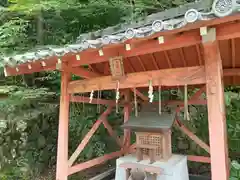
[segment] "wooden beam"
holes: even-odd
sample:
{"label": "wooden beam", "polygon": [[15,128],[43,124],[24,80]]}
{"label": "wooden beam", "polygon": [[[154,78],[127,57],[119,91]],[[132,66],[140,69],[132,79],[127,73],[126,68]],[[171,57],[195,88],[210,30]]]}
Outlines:
{"label": "wooden beam", "polygon": [[178,120],[176,120],[176,123],[175,123],[179,129],[191,139],[198,145],[202,148],[207,152],[210,153],[210,149],[209,145],[208,145],[199,138],[193,133],[188,129]]}
{"label": "wooden beam", "polygon": [[206,85],[203,85],[200,89],[191,96],[190,100],[192,100],[199,99],[201,96],[206,90]]}
{"label": "wooden beam", "polygon": [[[100,104],[105,105],[114,106],[116,105],[116,101],[112,100],[101,99],[93,98],[91,104]],[[89,103],[90,99],[89,97],[81,96],[74,95],[76,96],[71,96],[71,97],[70,101],[72,102],[76,102]],[[120,105],[122,105],[121,103]]]}
{"label": "wooden beam", "polygon": [[100,74],[93,72],[81,67],[76,67],[72,68],[68,68],[67,71],[73,74],[83,78],[90,79],[88,78],[93,78],[101,76]]}
{"label": "wooden beam", "polygon": [[[70,105],[69,95],[67,91],[68,83],[70,80],[70,73],[66,72],[62,72],[61,75],[61,88],[60,105],[59,122],[58,135],[58,139],[57,158],[56,179],[57,180],[67,180],[68,174],[67,170],[68,168],[68,138],[69,132],[68,134],[69,128],[68,130],[69,122],[69,103]],[[63,68],[67,68],[67,64],[63,64]]]}
{"label": "wooden beam", "polygon": [[[84,51],[80,53],[81,57],[80,61],[76,60],[76,54],[70,53],[67,54],[62,57],[62,60],[70,63],[73,67],[77,67],[82,65],[99,63],[108,61],[110,57],[118,56],[120,54],[125,57],[129,57],[146,54],[173,49],[194,45],[201,43],[201,38],[199,32],[195,30],[203,26],[208,26],[209,24],[216,25],[220,23],[217,27],[217,34],[216,39],[219,40],[231,39],[240,37],[240,32],[237,30],[240,29],[240,22],[234,22],[233,18],[234,19],[239,19],[240,15],[232,17],[234,16],[217,19],[210,21],[202,21],[205,23],[194,23],[194,26],[198,24],[198,26],[192,29],[188,27],[189,28],[183,28],[171,31],[157,33],[150,37],[141,39],[134,41],[134,45],[132,50],[128,51],[125,50],[125,44],[110,45],[103,48],[104,54],[103,56],[99,56],[98,50],[91,49]],[[17,75],[22,74],[26,74],[48,70],[52,70],[56,69],[57,57],[51,57],[43,61],[46,62],[46,66],[44,68],[41,64],[42,61],[36,61],[29,63],[22,64],[17,66],[20,71],[16,71],[16,67],[6,67],[7,72],[9,76]],[[165,43],[159,44],[155,38],[161,36],[165,36]],[[32,68],[28,70],[28,64],[31,64]],[[226,19],[230,19],[229,20],[228,24],[226,20]],[[227,23],[227,24],[220,24],[222,23]]]}
{"label": "wooden beam", "polygon": [[189,155],[187,157],[189,162],[190,161],[195,162],[206,163],[211,163],[211,161],[210,157],[200,156]]}
{"label": "wooden beam", "polygon": [[227,135],[226,124],[225,105],[224,98],[223,77],[222,62],[219,49],[218,44],[216,40],[216,29],[212,28],[208,32],[207,34],[203,36],[203,45],[205,61],[206,77],[206,89],[207,97],[208,113],[209,129],[210,147],[211,160],[212,180],[229,180],[229,168]]}
{"label": "wooden beam", "polygon": [[111,126],[108,122],[106,118],[102,118],[102,121],[104,126],[107,130],[110,136],[114,138],[119,146],[122,147],[123,147],[123,143],[122,142],[115,132],[114,131]]}
{"label": "wooden beam", "polygon": [[[153,53],[156,52],[163,51],[185,47],[198,44],[201,43],[201,37],[199,31],[193,30],[189,30],[191,31],[185,31],[180,33],[176,31],[176,33],[174,34],[168,34],[165,37],[162,32],[154,34],[154,38],[161,36],[164,36],[165,38],[165,43],[159,45],[158,40],[157,40],[152,37],[145,40],[141,40],[141,39],[134,42],[130,51],[126,51],[125,49],[125,45],[121,45],[113,46],[119,50],[115,51],[116,54],[114,55],[114,52],[108,52],[113,50],[112,49],[111,47],[107,48],[103,51],[108,53],[107,54],[103,56],[101,56],[101,57],[97,55],[98,51],[97,49],[95,56],[94,54],[94,58],[89,58],[89,53],[87,56],[87,51],[85,57],[81,58],[81,61],[76,61],[74,60],[71,62],[73,66],[77,66],[85,64],[94,63],[98,63],[106,61],[110,58],[106,55],[111,53],[111,56],[118,56],[120,54],[124,57],[129,57],[136,56]],[[235,38],[240,37],[240,32],[237,30],[240,29],[240,22],[233,22],[231,23],[218,25],[217,40],[222,40]],[[199,26],[197,29],[203,26]]]}
{"label": "wooden beam", "polygon": [[111,112],[112,108],[111,106],[107,108],[107,109],[99,118],[94,124],[91,129],[85,136],[75,151],[71,156],[69,160],[68,161],[68,165],[70,168],[78,156],[82,151],[89,141],[90,139],[96,131],[102,122],[103,117],[104,118]]}
{"label": "wooden beam", "polygon": [[136,88],[134,91],[134,88],[131,88],[132,93],[133,92],[136,91],[136,95],[142,99],[144,101],[148,101],[148,97],[143,94],[138,90]]}
{"label": "wooden beam", "polygon": [[68,162],[68,166],[71,167],[74,162],[77,158],[78,156],[83,150],[88,143],[91,138],[97,130],[99,126],[100,126],[102,122],[101,119],[98,119],[94,124],[88,133],[86,134],[81,142],[77,148],[71,156]]}
{"label": "wooden beam", "polygon": [[[168,69],[151,71],[134,73],[127,74],[127,76],[120,81],[120,89],[131,88],[141,87],[145,87],[149,85],[149,80],[153,80],[152,81],[153,86],[169,86],[182,85],[189,84],[187,85],[200,84],[205,84],[205,72],[204,67],[198,66],[194,67],[180,68],[172,69]],[[69,87],[69,93],[89,92],[98,90],[99,89],[104,90],[115,89],[117,82],[113,81],[111,76],[102,77],[86,80],[79,80],[70,82]]]}
{"label": "wooden beam", "polygon": [[223,72],[224,77],[235,76],[240,76],[240,68],[230,68],[228,69],[224,69]]}
{"label": "wooden beam", "polygon": [[120,151],[114,152],[94,159],[77,165],[75,165],[71,167],[69,167],[68,174],[70,175],[78,172],[89,168],[94,166],[97,165],[101,164],[111,159],[113,159],[121,156],[122,154],[123,156],[124,151],[122,150]]}

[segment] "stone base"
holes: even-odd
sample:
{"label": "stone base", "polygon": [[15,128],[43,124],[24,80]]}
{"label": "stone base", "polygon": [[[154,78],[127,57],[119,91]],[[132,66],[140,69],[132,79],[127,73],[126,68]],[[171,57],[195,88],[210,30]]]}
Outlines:
{"label": "stone base", "polygon": [[116,161],[116,169],[115,180],[125,180],[126,178],[126,172],[124,168],[119,166],[122,164],[127,163],[136,163],[142,165],[150,166],[155,168],[159,168],[159,172],[162,172],[158,175],[157,176],[157,180],[189,180],[189,177],[187,163],[187,158],[186,156],[178,155],[172,155],[172,157],[167,161],[156,161],[156,162],[152,164],[148,163],[151,161],[147,160],[143,160],[137,163],[137,159],[135,155],[126,155],[126,156],[118,158]]}

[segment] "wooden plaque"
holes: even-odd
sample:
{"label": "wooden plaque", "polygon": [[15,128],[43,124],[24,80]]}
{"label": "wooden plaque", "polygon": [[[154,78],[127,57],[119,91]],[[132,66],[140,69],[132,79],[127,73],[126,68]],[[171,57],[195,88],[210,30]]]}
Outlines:
{"label": "wooden plaque", "polygon": [[110,58],[109,62],[110,66],[111,73],[114,79],[119,79],[125,75],[124,70],[123,62],[123,58],[120,56],[116,57]]}

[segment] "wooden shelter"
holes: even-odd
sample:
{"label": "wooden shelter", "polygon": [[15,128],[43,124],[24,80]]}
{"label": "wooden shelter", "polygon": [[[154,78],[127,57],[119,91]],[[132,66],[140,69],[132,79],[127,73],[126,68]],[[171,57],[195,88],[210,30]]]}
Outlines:
{"label": "wooden shelter", "polygon": [[[200,88],[189,100],[189,104],[206,104],[208,108],[209,130],[210,145],[206,144],[191,132],[176,118],[175,124],[193,140],[212,156],[207,157],[188,155],[188,161],[211,163],[212,175],[212,180],[229,180],[229,165],[225,110],[223,93],[224,85],[236,85],[240,83],[240,54],[238,50],[240,46],[240,15],[238,11],[239,5],[236,0],[203,0],[148,16],[145,20],[129,25],[120,25],[80,36],[77,43],[58,48],[54,47],[42,49],[11,57],[4,57],[5,64],[5,76],[11,76],[58,69],[62,73],[59,126],[57,168],[56,180],[66,180],[70,175],[132,151],[135,145],[130,143],[130,131],[125,129],[123,138],[116,137],[106,118],[116,104],[115,100],[96,99],[92,97],[78,97],[75,93],[94,92],[101,90],[120,90],[120,96],[124,95],[124,100],[119,102],[119,106],[124,106],[124,122],[128,121],[130,110],[130,95],[133,90],[144,101],[148,101],[148,97],[144,96],[141,91],[145,91],[151,81],[153,87],[171,88],[188,85]],[[89,98],[92,103],[96,104],[100,103],[108,106],[107,110],[102,114],[81,142],[74,153],[68,158],[68,140],[69,106],[70,102],[89,102]],[[84,148],[101,123],[116,140],[120,147],[119,151],[85,162],[75,165],[74,161]],[[117,71],[113,75],[110,67],[111,58],[121,57],[112,68],[124,66],[124,73]],[[183,108],[183,101],[169,101],[161,103],[175,104],[179,105],[178,112]],[[70,81],[72,73],[86,79]],[[207,100],[199,98],[206,90]],[[83,67],[88,64],[88,68]]]}

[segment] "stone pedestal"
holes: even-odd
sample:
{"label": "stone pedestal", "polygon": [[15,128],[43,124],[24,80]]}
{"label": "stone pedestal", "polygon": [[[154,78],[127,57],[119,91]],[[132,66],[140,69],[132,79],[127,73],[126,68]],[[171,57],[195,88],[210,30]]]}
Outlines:
{"label": "stone pedestal", "polygon": [[156,173],[157,180],[189,180],[189,177],[187,163],[187,156],[177,155],[174,154],[168,161],[157,161],[151,164],[150,165],[150,160],[143,160],[139,162],[138,163],[136,155],[127,155],[116,160],[116,171],[115,180],[126,180],[127,172],[124,166],[127,165],[131,164],[131,166],[141,167],[145,168],[146,166],[146,170],[155,171],[155,173],[157,169],[158,173],[157,175]]}

